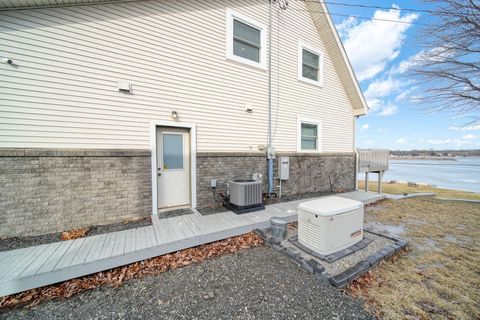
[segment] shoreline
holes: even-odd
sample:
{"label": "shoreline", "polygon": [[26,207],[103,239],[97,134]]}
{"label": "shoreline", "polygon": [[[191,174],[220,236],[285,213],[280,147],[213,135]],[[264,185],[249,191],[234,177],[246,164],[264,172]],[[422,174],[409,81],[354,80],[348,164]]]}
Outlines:
{"label": "shoreline", "polygon": [[[383,181],[382,179],[382,184],[402,184],[406,185],[411,184],[415,184],[416,187],[427,187],[435,189],[441,189],[445,190],[458,191],[475,194],[480,194],[480,191],[476,191],[447,187],[443,187],[438,185],[425,183],[421,182],[408,181],[400,180],[393,180]],[[374,179],[369,181],[369,184],[375,184],[378,182]],[[365,181],[364,179],[360,179],[359,175],[357,179],[359,181]]]}
{"label": "shoreline", "polygon": [[389,160],[430,160],[449,161],[459,161],[455,158],[457,157],[440,157],[430,156],[432,157],[426,156],[394,156],[390,155]]}

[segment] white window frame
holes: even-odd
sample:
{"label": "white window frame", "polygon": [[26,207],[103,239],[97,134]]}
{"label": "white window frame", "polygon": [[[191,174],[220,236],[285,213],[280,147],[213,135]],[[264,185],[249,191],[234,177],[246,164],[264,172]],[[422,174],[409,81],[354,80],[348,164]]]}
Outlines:
{"label": "white window frame", "polygon": [[[263,24],[230,9],[227,9],[226,14],[226,59],[236,61],[247,65],[266,70],[267,50],[267,27]],[[260,62],[256,62],[239,56],[236,56],[233,52],[233,23],[234,19],[235,19],[252,27],[260,30],[260,37],[261,41],[260,48]]]}
{"label": "white window frame", "polygon": [[[318,153],[322,152],[322,139],[321,141],[322,133],[322,121],[320,120],[302,117],[297,117],[297,152],[308,153]],[[301,140],[302,136],[301,131],[302,133],[301,127],[302,123],[309,124],[317,125],[317,148],[316,150],[308,149],[302,149],[301,146]]]}
{"label": "white window frame", "polygon": [[[301,81],[318,86],[323,87],[323,61],[324,57],[323,52],[319,49],[306,44],[299,40],[298,49],[298,80]],[[319,56],[319,62],[318,79],[317,81],[307,78],[303,77],[302,67],[303,63],[303,51],[304,49]]]}

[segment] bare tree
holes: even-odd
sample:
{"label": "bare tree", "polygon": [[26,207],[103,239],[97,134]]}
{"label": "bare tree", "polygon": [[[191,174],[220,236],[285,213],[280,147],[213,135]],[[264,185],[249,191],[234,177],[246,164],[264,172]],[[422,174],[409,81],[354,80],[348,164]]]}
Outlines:
{"label": "bare tree", "polygon": [[445,0],[439,1],[427,0],[435,4],[433,24],[425,28],[421,34],[420,42],[427,48],[415,57],[411,70],[411,74],[420,80],[424,89],[417,100],[430,109],[439,110],[448,110],[460,114],[474,116],[477,122],[480,118],[480,2],[476,0]]}

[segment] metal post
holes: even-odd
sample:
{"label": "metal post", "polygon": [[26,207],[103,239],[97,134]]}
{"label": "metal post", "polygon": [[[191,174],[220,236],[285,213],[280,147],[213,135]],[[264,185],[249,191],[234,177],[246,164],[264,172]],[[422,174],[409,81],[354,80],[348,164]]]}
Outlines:
{"label": "metal post", "polygon": [[383,171],[379,171],[378,174],[378,187],[377,189],[379,194],[381,194],[382,190],[381,192],[382,189],[381,182],[383,175]]}
{"label": "metal post", "polygon": [[365,192],[368,192],[369,176],[368,170],[366,173],[365,171]]}
{"label": "metal post", "polygon": [[[272,146],[272,114],[271,110],[272,100],[272,85],[271,81],[272,77],[272,73],[271,69],[272,59],[271,57],[272,53],[271,45],[272,41],[272,0],[269,0],[269,17],[268,40],[268,145],[267,152],[269,153]],[[274,189],[273,182],[273,162],[272,155],[267,154],[268,160],[268,190],[269,194],[272,194]]]}

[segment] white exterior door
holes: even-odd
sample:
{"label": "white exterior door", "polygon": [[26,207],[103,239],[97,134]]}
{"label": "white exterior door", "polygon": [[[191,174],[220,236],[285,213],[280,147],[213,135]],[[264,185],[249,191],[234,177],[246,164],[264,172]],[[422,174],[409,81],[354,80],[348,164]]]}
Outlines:
{"label": "white exterior door", "polygon": [[190,136],[189,129],[165,127],[157,127],[156,137],[157,151],[157,194],[158,208],[164,208],[191,205],[190,167]]}

